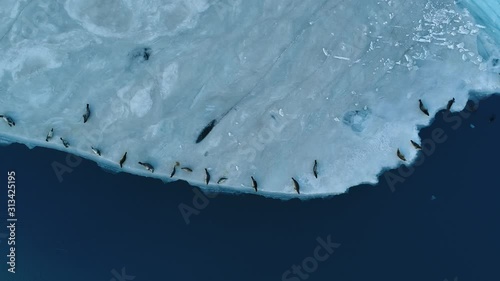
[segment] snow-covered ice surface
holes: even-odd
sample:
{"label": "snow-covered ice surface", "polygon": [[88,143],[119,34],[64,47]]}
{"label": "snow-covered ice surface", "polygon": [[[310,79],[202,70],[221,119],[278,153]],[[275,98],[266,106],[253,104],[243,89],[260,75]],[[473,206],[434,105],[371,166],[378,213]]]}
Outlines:
{"label": "snow-covered ice surface", "polygon": [[[455,97],[454,112],[463,109],[471,91],[485,95],[500,91],[500,41],[499,2],[484,0],[413,0],[325,0],[221,0],[107,0],[60,0],[38,1],[0,0],[0,113],[10,116],[17,124],[13,128],[0,121],[0,139],[4,142],[15,142],[67,151],[95,161],[107,169],[160,178],[165,181],[183,179],[202,188],[230,192],[253,192],[251,176],[258,182],[258,194],[274,197],[316,197],[345,192],[349,187],[364,183],[376,183],[379,172],[403,164],[396,154],[398,148],[411,163],[417,154],[409,140],[419,142],[418,129],[430,123],[433,115]],[[418,99],[423,101],[431,116],[424,115],[418,108]],[[90,120],[84,124],[83,116],[87,102],[91,109]],[[155,169],[153,174],[140,166],[139,161],[150,163]],[[125,152],[129,153],[122,170],[117,163]],[[295,194],[292,177],[300,184],[301,195]],[[47,143],[44,137],[54,127],[54,138]],[[318,161],[318,179],[312,174],[314,160]],[[209,186],[205,185],[205,167],[212,177]],[[203,129],[213,123],[213,129],[202,139]],[[91,152],[91,145],[101,150],[101,158]],[[173,178],[169,178],[175,162],[180,163]],[[65,138],[71,145],[65,149],[59,137]],[[193,173],[181,170],[184,165],[193,168]],[[228,180],[220,185],[215,182],[224,176]]]}

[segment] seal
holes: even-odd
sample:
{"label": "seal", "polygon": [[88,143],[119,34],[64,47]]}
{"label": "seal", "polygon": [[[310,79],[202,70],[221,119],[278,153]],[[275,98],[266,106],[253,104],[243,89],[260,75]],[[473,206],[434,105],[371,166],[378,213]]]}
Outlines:
{"label": "seal", "polygon": [[48,133],[46,137],[46,142],[47,142],[52,139],[54,130],[53,129],[52,127],[51,129]]}
{"label": "seal", "polygon": [[152,172],[153,174],[154,172],[154,168],[151,164],[144,162],[138,162],[138,164],[139,164],[146,168],[147,170]]}
{"label": "seal", "polygon": [[181,170],[188,172],[192,172],[193,170],[191,168],[187,167],[181,167]]}
{"label": "seal", "polygon": [[399,149],[397,151],[397,155],[402,161],[406,161],[406,160],[405,156],[401,153]]}
{"label": "seal", "polygon": [[127,157],[127,153],[126,151],[119,162],[120,167],[122,168],[125,161],[126,161]]}
{"label": "seal", "polygon": [[16,126],[15,125],[15,123],[11,117],[4,115],[0,115],[0,119],[1,117],[9,126],[10,127]]}
{"label": "seal", "polygon": [[415,149],[419,149],[419,150],[423,148],[418,144],[412,140],[410,140],[411,144],[413,145]]}
{"label": "seal", "polygon": [[422,112],[426,115],[429,116],[429,113],[427,109],[424,105],[422,101],[421,100],[420,98],[419,101],[419,107]]}
{"label": "seal", "polygon": [[253,189],[254,187],[255,192],[257,192],[257,188],[258,186],[256,181],[253,176],[251,176],[252,184]]}
{"label": "seal", "polygon": [[217,184],[220,184],[226,181],[228,179],[226,177],[222,177],[218,179],[220,180],[217,181]]}
{"label": "seal", "polygon": [[69,147],[69,143],[64,139],[61,137],[60,139],[64,146],[67,148]]}
{"label": "seal", "polygon": [[298,193],[296,194],[300,194],[300,187],[298,182],[292,177],[293,184],[294,186],[294,190]]}
{"label": "seal", "polygon": [[317,160],[314,160],[313,171],[313,173],[316,179],[318,177],[317,168]]}
{"label": "seal", "polygon": [[84,115],[83,116],[84,122],[85,124],[88,120],[90,116],[90,111],[89,104],[86,104],[86,111]]}
{"label": "seal", "polygon": [[170,175],[170,179],[171,178],[175,175],[176,171],[176,167],[180,165],[180,164],[179,162],[175,162],[175,164]]}
{"label": "seal", "polygon": [[447,109],[449,112],[451,108],[455,101],[455,98],[452,98],[452,99],[448,101],[447,105]]}
{"label": "seal", "polygon": [[214,120],[210,121],[211,122],[207,124],[198,136],[195,142],[195,143],[199,143],[205,139],[206,137],[211,131],[214,127],[216,125],[217,121],[215,118]]}
{"label": "seal", "polygon": [[96,155],[101,156],[101,151],[98,149],[91,146],[92,151],[96,154]]}
{"label": "seal", "polygon": [[207,169],[205,167],[204,171],[205,169],[205,182],[208,186],[210,179],[210,175]]}

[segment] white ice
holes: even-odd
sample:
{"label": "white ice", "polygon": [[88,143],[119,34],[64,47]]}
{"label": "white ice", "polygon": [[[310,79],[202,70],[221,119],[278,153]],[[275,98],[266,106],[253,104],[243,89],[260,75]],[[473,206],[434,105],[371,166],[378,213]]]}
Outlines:
{"label": "white ice", "polygon": [[[183,179],[204,189],[253,193],[251,175],[258,181],[258,194],[274,197],[313,197],[342,193],[359,183],[375,183],[382,170],[404,164],[395,154],[399,148],[410,164],[417,154],[409,140],[419,141],[419,129],[430,124],[433,114],[445,107],[449,99],[456,98],[452,111],[463,109],[471,91],[486,95],[500,90],[499,65],[499,2],[495,0],[430,0],[349,0],[251,0],[135,0],[60,0],[38,1],[0,0],[0,114],[8,115],[17,123],[13,128],[0,121],[0,139],[4,142],[16,142],[66,151],[95,161],[107,169],[160,178],[165,181]],[[216,120],[215,128],[199,143],[194,143],[202,131],[212,120]],[[426,117],[418,108],[418,98],[423,100],[431,115]],[[91,107],[91,118],[84,125],[82,116],[88,102]],[[150,163],[155,169],[154,174],[145,170],[137,161]],[[118,162],[125,151],[129,153],[124,168],[120,169]],[[168,178],[176,161],[181,163],[174,178]],[[292,176],[300,183],[300,196],[293,189]],[[318,179],[312,175],[313,161],[318,160]],[[54,127],[54,139],[45,143],[45,135]],[[211,173],[211,182],[205,186],[205,167]],[[101,149],[102,158],[92,154],[91,146]],[[70,144],[69,149],[63,146],[58,137],[64,137]],[[221,176],[229,178],[223,185],[215,184]],[[151,48],[150,58],[145,60],[144,48]],[[181,165],[192,167],[192,174],[180,169]]]}

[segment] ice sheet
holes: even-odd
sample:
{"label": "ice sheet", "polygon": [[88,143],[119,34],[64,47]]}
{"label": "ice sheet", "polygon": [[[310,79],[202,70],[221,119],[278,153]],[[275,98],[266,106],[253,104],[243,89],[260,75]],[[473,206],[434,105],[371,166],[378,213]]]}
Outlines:
{"label": "ice sheet", "polygon": [[[79,0],[26,1],[0,0],[0,45],[3,55],[0,59],[0,112],[14,119],[17,126],[11,127],[0,121],[0,140],[67,151],[93,160],[110,170],[126,172],[169,180],[183,179],[204,189],[253,193],[251,175],[258,184],[258,194],[274,197],[312,197],[342,193],[359,183],[376,183],[378,174],[385,169],[403,164],[396,154],[398,148],[410,164],[418,153],[409,141],[419,142],[418,129],[430,123],[434,114],[445,107],[450,98],[457,99],[451,111],[462,110],[472,90],[485,95],[500,91],[499,68],[499,39],[498,2],[482,0],[455,2],[450,0],[429,1],[301,0],[210,1],[202,0],[177,1]],[[92,108],[89,121],[83,124],[86,103]],[[430,118],[419,110],[419,98],[430,111]],[[138,161],[150,163],[155,169],[153,174],[140,165]],[[125,151],[128,156],[123,169],[117,164]],[[54,139],[45,143],[46,134],[54,127]],[[295,193],[292,177],[300,184],[300,195]],[[209,185],[205,184],[205,167],[212,177]],[[92,154],[91,145],[101,150],[102,157]],[[176,162],[180,163],[173,178],[169,177]],[[318,179],[313,176],[314,159],[317,163]],[[68,148],[63,147],[60,136],[71,144]],[[204,128],[214,126],[203,139]],[[228,180],[221,184],[215,183],[221,176]],[[181,170],[184,165],[192,168],[193,172]]]}

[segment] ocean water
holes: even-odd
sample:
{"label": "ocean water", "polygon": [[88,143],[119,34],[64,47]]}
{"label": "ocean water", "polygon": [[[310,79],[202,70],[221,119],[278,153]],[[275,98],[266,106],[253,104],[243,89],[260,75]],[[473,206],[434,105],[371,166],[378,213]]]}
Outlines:
{"label": "ocean water", "polygon": [[[421,131],[420,138],[428,147],[420,153],[425,155],[414,169],[391,170],[381,175],[379,184],[353,187],[347,193],[322,199],[284,201],[252,195],[209,194],[213,198],[192,202],[199,190],[181,181],[167,184],[159,180],[123,173],[113,174],[105,171],[92,162],[76,158],[66,153],[42,148],[29,149],[19,143],[0,148],[0,172],[3,176],[0,200],[2,225],[6,224],[7,171],[16,171],[16,208],[18,220],[16,230],[16,274],[7,273],[6,227],[0,228],[0,280],[52,281],[67,280],[137,281],[142,280],[377,280],[440,280],[498,280],[500,257],[500,183],[498,179],[500,151],[500,120],[489,121],[492,115],[500,116],[500,96],[493,97],[477,102],[476,110],[453,114],[446,117],[439,111],[432,126]],[[196,211],[186,224],[179,207]],[[54,170],[55,165],[68,171],[59,178]],[[300,274],[292,272],[294,265],[307,267]],[[329,239],[332,243],[329,252],[320,246]]]}

